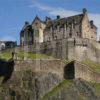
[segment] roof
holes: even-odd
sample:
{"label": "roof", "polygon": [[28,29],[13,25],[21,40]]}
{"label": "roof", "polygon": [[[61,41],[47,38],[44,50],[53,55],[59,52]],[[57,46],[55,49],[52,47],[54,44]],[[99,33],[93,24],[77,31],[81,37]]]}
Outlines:
{"label": "roof", "polygon": [[32,24],[36,21],[34,20],[38,20],[42,23],[45,23],[37,16],[36,16],[32,23]]}
{"label": "roof", "polygon": [[94,24],[93,20],[91,20],[90,23],[91,28],[93,28],[97,29],[97,28]]}
{"label": "roof", "polygon": [[58,25],[62,25],[66,23],[67,23],[68,25],[73,23],[77,24],[75,23],[80,24],[81,23],[83,16],[83,14],[79,14],[79,15],[72,16],[64,18],[57,19],[49,21],[46,23],[46,27],[52,27],[50,26],[56,27]]}
{"label": "roof", "polygon": [[30,30],[31,29],[31,25],[24,25],[24,26],[21,31],[22,34],[25,30]]}

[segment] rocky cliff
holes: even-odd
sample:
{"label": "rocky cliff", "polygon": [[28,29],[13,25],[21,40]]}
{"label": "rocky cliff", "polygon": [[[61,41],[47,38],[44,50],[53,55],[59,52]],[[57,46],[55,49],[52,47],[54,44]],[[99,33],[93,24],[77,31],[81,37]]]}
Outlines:
{"label": "rocky cliff", "polygon": [[[35,73],[30,70],[26,71],[18,72],[13,73],[13,75],[10,80],[5,83],[4,82],[1,86],[0,84],[0,100],[100,100],[100,93],[99,95],[100,90],[97,91],[98,94],[96,94],[96,92],[95,85],[87,82],[80,79],[74,80],[61,80],[56,74],[50,73]],[[1,80],[2,82],[2,77]]]}

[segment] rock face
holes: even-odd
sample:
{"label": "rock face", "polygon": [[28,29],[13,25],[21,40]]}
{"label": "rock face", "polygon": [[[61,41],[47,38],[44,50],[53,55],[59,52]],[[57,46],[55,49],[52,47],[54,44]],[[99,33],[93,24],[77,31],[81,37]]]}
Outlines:
{"label": "rock face", "polygon": [[34,73],[30,70],[27,70],[29,71],[17,72],[13,73],[13,75],[11,79],[6,83],[2,86],[1,85],[0,94],[0,100],[40,100],[40,99],[44,94],[45,96],[45,93],[49,92],[52,88],[53,87],[60,82],[61,82],[61,80],[56,74],[48,73]]}
{"label": "rock face", "polygon": [[69,86],[65,87],[67,86],[60,85],[61,88],[56,90],[53,95],[47,96],[49,97],[43,98],[43,97],[51,91],[52,91],[55,86],[59,85],[63,80],[58,77],[57,74],[49,73],[35,73],[30,70],[26,70],[28,71],[16,72],[14,72],[13,75],[10,80],[6,83],[0,86],[0,100],[98,100],[100,99],[99,96],[96,96],[95,92],[93,87],[88,84],[84,81],[80,80],[73,80],[71,81]]}
{"label": "rock face", "polygon": [[99,100],[100,98],[100,97],[95,95],[95,91],[93,87],[88,84],[86,84],[88,83],[82,80],[74,80],[68,88],[65,87],[61,89],[61,90],[57,92],[52,96],[49,97],[43,100]]}

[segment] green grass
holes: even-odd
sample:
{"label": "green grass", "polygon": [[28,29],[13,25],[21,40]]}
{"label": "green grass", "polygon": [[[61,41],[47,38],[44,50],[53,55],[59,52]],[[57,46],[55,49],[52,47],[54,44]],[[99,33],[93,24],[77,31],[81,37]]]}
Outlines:
{"label": "green grass", "polygon": [[88,82],[89,85],[94,88],[95,92],[96,95],[99,96],[100,96],[100,83],[96,83]]}
{"label": "green grass", "polygon": [[100,63],[95,62],[88,60],[87,61],[83,61],[82,63],[87,65],[93,69],[95,71],[100,73]]}
{"label": "green grass", "polygon": [[12,58],[11,52],[4,52],[0,54],[0,58],[3,59],[8,60]]}
{"label": "green grass", "polygon": [[18,57],[22,58],[26,57],[32,59],[37,59],[35,58],[39,59],[46,58],[52,58],[50,56],[43,54],[34,54],[30,52],[26,53],[27,52],[19,52],[18,55]]}
{"label": "green grass", "polygon": [[95,83],[94,86],[95,89],[97,94],[100,96],[100,83]]}
{"label": "green grass", "polygon": [[100,83],[94,83],[93,86],[95,89],[95,93],[100,96]]}
{"label": "green grass", "polygon": [[65,80],[63,81],[52,89],[52,90],[43,96],[41,100],[47,100],[48,97],[52,96],[56,95],[54,94],[60,91],[65,88],[68,88],[71,82],[70,80]]}
{"label": "green grass", "polygon": [[[26,53],[28,52],[17,52],[17,57],[21,59],[25,59],[23,58],[26,57],[30,59],[48,59],[53,58],[53,57],[43,54],[34,54],[31,52]],[[4,52],[0,54],[0,58],[3,59],[8,60],[12,58],[12,53],[10,52],[6,52],[8,51]]]}

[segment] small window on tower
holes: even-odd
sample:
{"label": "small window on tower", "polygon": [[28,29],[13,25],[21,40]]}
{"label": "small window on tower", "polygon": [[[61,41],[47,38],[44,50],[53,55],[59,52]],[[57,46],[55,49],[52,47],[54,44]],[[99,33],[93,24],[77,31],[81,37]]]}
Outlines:
{"label": "small window on tower", "polygon": [[49,40],[50,42],[50,38],[49,36]]}
{"label": "small window on tower", "polygon": [[72,37],[72,33],[69,33],[69,37]]}
{"label": "small window on tower", "polygon": [[38,23],[38,22],[36,22],[35,24],[37,27]]}
{"label": "small window on tower", "polygon": [[39,30],[35,30],[35,36],[38,37],[39,37]]}

